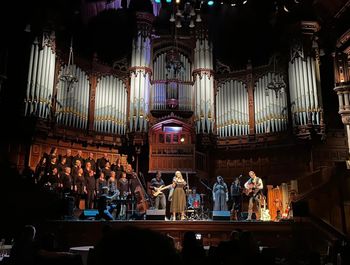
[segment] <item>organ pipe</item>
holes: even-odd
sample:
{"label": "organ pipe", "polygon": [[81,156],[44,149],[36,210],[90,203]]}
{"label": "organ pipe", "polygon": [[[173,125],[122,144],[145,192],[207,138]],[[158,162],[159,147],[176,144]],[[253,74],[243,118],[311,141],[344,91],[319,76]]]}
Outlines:
{"label": "organ pipe", "polygon": [[121,134],[125,134],[126,114],[125,101],[127,94],[125,85],[123,81],[116,77],[112,76],[104,76],[99,78],[96,90],[95,115],[94,125],[94,129],[98,132],[109,134],[115,134],[113,133]]}
{"label": "organ pipe", "polygon": [[144,17],[144,14],[137,14],[142,21],[139,21],[137,35],[133,41],[132,55],[130,73],[130,98],[129,115],[130,113],[129,121],[130,131],[138,132],[147,131],[149,108],[148,109],[149,101],[149,97],[151,85],[150,80],[151,71],[150,66],[150,58],[151,52],[150,37],[151,25],[150,21],[143,21]]}
{"label": "organ pipe", "polygon": [[42,118],[48,118],[49,113],[50,113],[53,90],[53,86],[55,66],[55,53],[52,47],[54,46],[55,38],[54,33],[49,34],[44,32],[41,43],[39,43],[37,37],[33,42],[30,55],[29,64],[26,95],[24,102],[25,102],[25,116],[31,116],[33,115]]}
{"label": "organ pipe", "polygon": [[222,84],[218,87],[218,91],[216,95],[216,106],[217,134],[221,137],[228,137],[246,135],[248,134],[249,125],[248,114],[248,96],[246,86],[243,82],[236,80],[231,79]]}
{"label": "organ pipe", "polygon": [[281,93],[278,97],[272,96],[274,95],[266,96],[268,95],[266,91],[267,85],[274,80],[278,82],[283,82],[283,75],[276,73],[267,73],[260,77],[255,84],[254,93],[255,115],[255,128],[257,134],[268,133],[273,133],[287,130],[287,102],[286,93]]}
{"label": "organ pipe", "polygon": [[[88,110],[89,92],[89,86],[88,77],[84,71],[83,71],[75,65],[71,65],[70,69],[73,75],[77,77],[78,81],[74,87],[72,87],[68,90],[68,86],[67,81],[59,80],[58,86],[57,101],[57,123],[70,127],[81,129],[86,129],[87,127]],[[63,72],[67,72],[67,64],[61,68],[60,74]]]}
{"label": "organ pipe", "polygon": [[[169,81],[166,76],[172,76],[173,72],[167,73],[166,62],[166,51],[157,56],[153,63],[154,74],[151,97],[152,97],[152,109],[159,110],[166,109],[167,92],[169,97],[176,97],[176,94],[178,94],[178,110],[192,110],[192,95],[191,72],[191,64],[187,57],[180,53],[180,59],[184,66],[184,71],[180,72],[178,80],[173,80]],[[166,90],[168,86],[168,92]],[[177,84],[177,88],[175,87]]]}
{"label": "organ pipe", "polygon": [[319,27],[317,23],[313,22],[302,22],[302,38],[297,40],[291,47],[290,52],[289,67],[288,71],[289,75],[289,80],[292,118],[293,117],[293,126],[306,125],[321,125],[321,116],[322,108],[320,86],[318,45],[313,33],[318,31]]}
{"label": "organ pipe", "polygon": [[213,132],[214,116],[213,118],[214,102],[214,84],[212,79],[214,78],[212,74],[213,72],[212,55],[211,57],[212,48],[206,36],[198,36],[196,42],[196,46],[194,54],[194,63],[193,72],[195,83],[195,92],[196,98],[195,102],[196,114],[196,133],[208,133]]}

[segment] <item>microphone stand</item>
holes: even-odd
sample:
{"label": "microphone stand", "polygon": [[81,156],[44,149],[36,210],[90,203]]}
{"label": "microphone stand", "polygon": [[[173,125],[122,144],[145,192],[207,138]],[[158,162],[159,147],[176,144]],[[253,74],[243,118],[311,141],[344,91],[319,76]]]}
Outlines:
{"label": "microphone stand", "polygon": [[[201,180],[199,180],[201,184],[205,187],[206,187],[207,190],[211,192],[209,192],[210,194],[211,200],[209,201],[212,201],[212,189],[200,179]],[[204,212],[204,210],[202,210],[202,214],[203,216],[201,217],[203,220]],[[202,201],[203,206],[204,208],[204,204]],[[200,199],[204,200],[203,198]]]}

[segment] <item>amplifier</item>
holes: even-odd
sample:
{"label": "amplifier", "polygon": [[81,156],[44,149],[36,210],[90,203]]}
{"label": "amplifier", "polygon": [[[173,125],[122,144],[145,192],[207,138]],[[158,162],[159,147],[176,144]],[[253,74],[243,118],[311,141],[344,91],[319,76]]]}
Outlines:
{"label": "amplifier", "polygon": [[165,209],[161,209],[159,210],[157,209],[151,210],[150,209],[146,211],[146,220],[163,220],[165,219],[165,215],[166,211]]}
{"label": "amplifier", "polygon": [[213,211],[212,214],[213,218],[211,219],[216,220],[230,220],[230,211]]}

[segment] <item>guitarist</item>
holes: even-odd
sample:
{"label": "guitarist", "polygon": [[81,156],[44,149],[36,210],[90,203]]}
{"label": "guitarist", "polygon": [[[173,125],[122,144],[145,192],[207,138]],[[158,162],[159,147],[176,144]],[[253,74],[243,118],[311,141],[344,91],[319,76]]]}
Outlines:
{"label": "guitarist", "polygon": [[250,171],[249,174],[250,178],[244,185],[245,190],[246,188],[246,193],[250,198],[249,197],[248,212],[248,216],[246,220],[250,221],[252,216],[254,205],[256,206],[256,210],[255,212],[256,216],[256,220],[260,220],[260,207],[261,209],[260,200],[260,192],[263,188],[263,183],[261,179],[262,178],[257,177],[254,171]]}
{"label": "guitarist", "polygon": [[[160,187],[165,185],[165,184],[162,178],[160,170],[156,172],[156,177],[153,178],[149,187],[152,191],[157,191]],[[160,192],[155,198],[155,209],[166,209],[166,197],[164,193],[162,192]]]}

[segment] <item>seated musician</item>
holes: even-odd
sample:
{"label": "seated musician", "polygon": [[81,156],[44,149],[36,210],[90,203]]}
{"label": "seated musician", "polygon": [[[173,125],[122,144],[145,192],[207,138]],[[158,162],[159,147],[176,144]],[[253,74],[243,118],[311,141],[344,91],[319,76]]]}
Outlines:
{"label": "seated musician", "polygon": [[98,209],[99,215],[98,213],[99,218],[102,218],[106,220],[114,220],[114,218],[112,214],[113,210],[116,209],[116,205],[110,202],[118,196],[118,194],[117,192],[112,195],[113,196],[108,196],[109,188],[106,186],[105,185],[102,189],[103,193],[99,196],[98,201]]}
{"label": "seated musician", "polygon": [[192,188],[192,192],[188,197],[188,207],[191,209],[198,209],[200,207],[201,203],[201,199],[200,194],[197,193],[196,187],[194,187]]}
{"label": "seated musician", "polygon": [[148,187],[154,192],[152,193],[156,195],[154,199],[155,200],[155,204],[154,205],[155,209],[166,209],[166,197],[164,193],[162,192],[161,192],[158,194],[157,190],[158,191],[160,187],[164,187],[165,184],[162,178],[160,170],[156,172],[156,177],[152,178],[151,183],[152,184]]}
{"label": "seated musician", "polygon": [[263,188],[263,183],[261,179],[262,178],[257,177],[254,171],[250,171],[249,174],[250,178],[244,185],[244,186],[246,190],[246,194],[250,197],[249,199],[248,212],[248,216],[246,220],[251,220],[254,206],[256,206],[255,212],[256,216],[256,220],[260,220],[260,207],[261,209],[260,200],[260,192]]}

